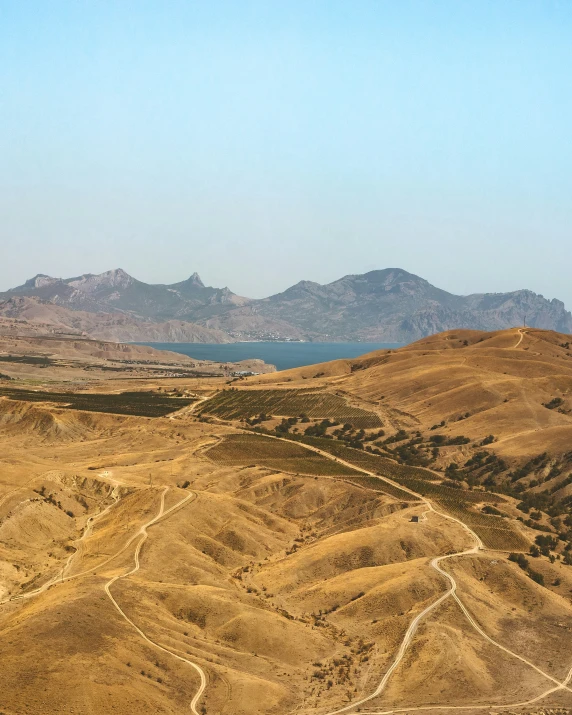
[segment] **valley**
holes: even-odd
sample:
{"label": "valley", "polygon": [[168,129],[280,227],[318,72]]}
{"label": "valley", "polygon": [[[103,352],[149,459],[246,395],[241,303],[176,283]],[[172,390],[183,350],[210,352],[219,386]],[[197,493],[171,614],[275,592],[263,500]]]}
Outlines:
{"label": "valley", "polygon": [[340,713],[464,712],[568,713],[572,708],[572,458],[570,451],[572,364],[567,335],[534,329],[491,332],[457,330],[429,337],[407,347],[293,370],[246,376],[223,366],[197,374],[179,357],[129,345],[137,373],[106,371],[117,357],[92,344],[60,342],[49,354],[30,342],[17,354],[41,360],[0,363],[5,379],[0,381],[0,654],[3,670],[0,712],[10,715],[34,713],[183,713],[336,715]]}

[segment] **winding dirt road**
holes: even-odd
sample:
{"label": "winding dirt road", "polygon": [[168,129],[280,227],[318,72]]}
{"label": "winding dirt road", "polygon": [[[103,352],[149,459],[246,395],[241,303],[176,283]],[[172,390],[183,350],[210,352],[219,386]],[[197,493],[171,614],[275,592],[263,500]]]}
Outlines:
{"label": "winding dirt road", "polygon": [[[559,690],[565,689],[572,692],[569,686],[572,676],[572,667],[565,680],[561,682],[525,658],[510,650],[487,635],[477,623],[457,594],[457,584],[453,576],[439,566],[443,561],[454,558],[477,554],[486,550],[481,539],[468,525],[456,518],[440,511],[425,497],[398,483],[350,463],[316,447],[304,444],[305,447],[343,465],[356,469],[369,476],[375,477],[416,497],[428,507],[423,517],[428,513],[433,513],[458,524],[464,529],[474,542],[473,548],[434,558],[429,564],[449,582],[450,588],[435,601],[418,614],[409,625],[395,657],[376,689],[370,694],[343,707],[330,711],[325,715],[338,715],[349,712],[381,695],[392,675],[401,662],[422,620],[449,597],[453,597],[472,627],[491,644],[530,667],[552,682],[554,686],[533,699],[523,703],[503,705],[494,704],[463,706],[425,706],[386,710],[360,711],[361,715],[391,715],[395,713],[436,709],[469,709],[508,708],[532,704]],[[274,437],[283,441],[290,441]]]}
{"label": "winding dirt road", "polygon": [[519,327],[518,332],[520,336],[518,341],[514,347],[514,349],[518,348],[522,342],[526,331],[522,328],[520,328]]}
{"label": "winding dirt road", "polygon": [[165,498],[170,487],[165,487],[161,494],[159,511],[156,516],[140,527],[139,531],[129,538],[123,547],[107,559],[91,568],[65,577],[65,571],[69,569],[72,563],[83,551],[83,543],[92,533],[94,525],[106,515],[118,502],[120,498],[118,491],[120,484],[113,479],[114,487],[110,495],[114,500],[103,511],[87,520],[85,529],[81,537],[77,542],[77,549],[68,559],[59,573],[40,587],[25,594],[11,597],[0,602],[0,605],[12,601],[18,601],[38,596],[53,585],[78,578],[100,569],[121,555],[135,540],[139,538],[134,554],[134,567],[127,573],[115,576],[105,584],[104,589],[115,608],[126,621],[132,626],[143,639],[154,647],[191,666],[199,674],[200,684],[190,704],[190,708],[193,715],[200,715],[197,706],[207,685],[207,679],[204,670],[196,663],[172,651],[149,638],[127,615],[120,606],[110,591],[111,586],[117,581],[132,575],[140,569],[140,555],[141,549],[148,536],[147,529],[172,513],[188,502],[198,497],[194,491],[165,511]]}
{"label": "winding dirt road", "polygon": [[[470,624],[489,643],[533,669],[552,683],[552,687],[532,699],[518,703],[454,706],[442,705],[411,706],[406,708],[360,710],[361,715],[391,715],[398,713],[431,710],[464,710],[516,708],[531,705],[556,692],[565,689],[571,693],[572,667],[562,682],[545,672],[533,663],[494,640],[482,629],[458,596],[456,580],[441,565],[447,560],[481,553],[486,550],[479,536],[461,520],[440,511],[427,498],[392,480],[364,469],[311,445],[303,444],[304,447],[334,461],[392,485],[416,498],[426,509],[421,517],[423,521],[432,513],[457,524],[464,530],[473,542],[473,546],[459,552],[436,557],[429,563],[448,583],[448,589],[418,614],[409,625],[393,661],[374,691],[360,699],[327,713],[326,715],[339,715],[350,712],[378,697],[383,693],[390,679],[402,661],[422,621],[449,597],[454,599]],[[78,542],[78,549],[68,559],[61,573],[36,590],[7,600],[19,600],[39,595],[57,582],[71,580],[100,569],[115,559],[138,539],[133,557],[134,561],[133,568],[125,573],[112,577],[104,586],[105,592],[120,615],[148,644],[190,666],[199,676],[199,686],[190,703],[190,709],[193,715],[200,715],[198,707],[207,685],[207,676],[200,665],[153,640],[127,615],[112,593],[111,588],[117,581],[130,577],[139,571],[141,550],[149,535],[148,529],[190,501],[198,497],[194,491],[165,511],[165,499],[170,487],[163,488],[158,513],[131,536],[120,550],[103,562],[83,572],[65,576],[74,561],[82,553],[84,541],[91,535],[94,524],[108,513],[120,499],[117,482],[111,493],[113,502],[100,513],[88,520],[85,530]],[[516,347],[521,344],[524,333],[520,330],[520,339]],[[282,438],[272,437],[281,441],[291,442]]]}
{"label": "winding dirt road", "polygon": [[13,601],[24,600],[38,595],[44,592],[56,583],[67,581],[92,572],[101,566],[115,558],[120,552],[112,556],[107,561],[97,565],[90,569],[80,573],[69,576],[65,576],[65,571],[68,570],[72,563],[83,550],[83,542],[92,532],[93,526],[107,514],[118,502],[120,498],[118,492],[119,484],[114,482],[114,487],[110,495],[114,501],[102,511],[96,515],[89,517],[86,523],[86,527],[81,537],[76,541],[77,549],[68,558],[61,571],[45,583],[40,587],[24,594],[9,597],[0,602],[0,605]]}
{"label": "winding dirt road", "polygon": [[117,602],[110,590],[112,585],[117,581],[128,577],[140,570],[140,554],[142,547],[148,536],[148,528],[167,516],[190,500],[198,497],[193,491],[186,497],[165,511],[164,509],[165,497],[170,488],[166,487],[162,493],[159,513],[152,519],[141,527],[137,535],[140,539],[136,547],[134,555],[134,567],[125,574],[114,576],[106,583],[104,588],[107,595],[118,612],[137,632],[146,642],[161,651],[170,655],[178,660],[191,666],[198,673],[200,680],[200,685],[190,704],[191,712],[195,715],[200,715],[197,706],[207,685],[207,679],[204,670],[196,663],[170,650],[148,637],[129,617]]}

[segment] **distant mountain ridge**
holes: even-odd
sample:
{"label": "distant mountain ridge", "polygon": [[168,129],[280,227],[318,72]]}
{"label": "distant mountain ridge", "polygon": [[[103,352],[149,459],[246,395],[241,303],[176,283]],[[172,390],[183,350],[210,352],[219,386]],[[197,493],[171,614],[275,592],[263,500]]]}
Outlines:
{"label": "distant mountain ridge", "polygon": [[208,315],[216,312],[219,305],[241,305],[247,300],[233,294],[226,288],[220,289],[205,287],[197,273],[192,274],[187,280],[171,285],[152,285],[139,281],[128,274],[122,269],[115,269],[97,275],[88,274],[66,279],[54,278],[40,274],[6,293],[40,298],[71,309],[92,312],[126,312],[141,318],[149,318],[157,321],[175,319],[193,321],[191,316],[195,314]]}
{"label": "distant mountain ridge", "polygon": [[[434,286],[424,279],[399,268],[390,268],[359,275],[347,275],[326,285],[308,281],[301,281],[282,292],[263,299],[250,299],[236,295],[227,288],[206,287],[195,272],[187,280],[173,284],[147,284],[134,278],[121,269],[64,279],[39,274],[23,284],[0,295],[0,301],[20,296],[41,301],[45,313],[52,306],[85,313],[105,313],[105,321],[117,324],[113,339],[147,339],[136,335],[155,335],[148,339],[160,341],[162,335],[185,335],[185,324],[193,324],[195,330],[214,331],[212,342],[226,340],[283,339],[409,342],[434,333],[454,329],[498,330],[522,324],[526,318],[527,325],[572,334],[572,315],[558,299],[549,300],[529,290],[490,294],[455,295]],[[5,315],[5,309],[0,302],[0,315]],[[171,327],[157,327],[170,323]]]}

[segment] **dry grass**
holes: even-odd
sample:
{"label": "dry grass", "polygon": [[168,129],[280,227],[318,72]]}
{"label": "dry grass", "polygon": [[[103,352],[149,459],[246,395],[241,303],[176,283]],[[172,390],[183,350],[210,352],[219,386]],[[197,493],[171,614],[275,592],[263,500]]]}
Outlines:
{"label": "dry grass", "polygon": [[[567,452],[572,437],[572,405],[568,397],[572,388],[572,351],[564,346],[572,340],[566,335],[530,328],[517,348],[520,335],[517,329],[488,333],[467,330],[451,331],[432,336],[395,351],[384,350],[352,360],[343,360],[256,377],[248,381],[266,385],[288,383],[292,389],[302,385],[318,371],[325,376],[319,380],[324,387],[333,384],[353,398],[371,404],[397,426],[426,430],[443,419],[448,423],[442,433],[451,436],[463,434],[478,440],[492,433],[498,440],[494,448],[500,455],[514,458],[537,455],[544,445],[552,452]],[[555,397],[564,398],[564,413],[543,407]],[[469,418],[458,422],[458,417],[469,412]]]}
{"label": "dry grass", "polygon": [[[128,543],[157,512],[161,493],[169,486],[165,504],[171,506],[194,490],[196,498],[152,527],[141,553],[141,571],[114,584],[114,595],[140,629],[168,648],[199,663],[209,675],[203,702],[207,714],[242,715],[322,715],[372,691],[386,672],[412,619],[445,591],[447,583],[429,564],[435,556],[464,550],[472,544],[462,527],[432,512],[417,524],[410,521],[426,509],[383,481],[356,471],[360,466],[414,489],[471,523],[491,547],[516,549],[505,520],[480,513],[482,504],[500,502],[502,497],[475,490],[465,492],[440,485],[433,473],[409,467],[328,441],[343,459],[356,465],[355,471],[307,450],[302,444],[235,432],[231,426],[197,421],[184,412],[156,419],[59,409],[49,404],[15,402],[1,399],[0,438],[3,447],[0,475],[0,599],[27,591],[58,574],[76,548],[69,574],[91,573],[53,586],[32,600],[9,602],[0,607],[1,711],[17,715],[73,712],[79,715],[176,715],[187,710],[199,682],[193,669],[149,645],[114,609],[102,588],[109,579],[132,569],[135,542]],[[484,554],[447,560],[464,602],[488,634],[562,678],[570,666],[572,568],[543,557],[530,562],[545,578],[545,589],[502,555]],[[515,694],[536,694],[549,685],[537,681],[535,673],[488,644],[448,605],[423,621],[410,650],[376,709],[436,703],[444,705],[505,703]],[[422,383],[420,351],[437,355],[435,362],[469,350],[450,339],[447,349],[442,339],[413,349],[409,357],[373,356],[370,368],[383,370],[404,359],[403,374],[366,376],[366,369],[341,377],[357,390],[377,390],[391,405],[375,404],[392,425],[411,419],[405,400],[436,400],[447,392],[447,383]],[[121,499],[79,544],[88,519],[110,504],[112,480],[118,480]],[[488,347],[474,344],[472,351],[510,351],[514,336],[490,336]],[[93,383],[87,388],[95,394],[129,391],[128,381],[109,381],[105,390]],[[569,692],[542,700],[542,705],[572,707]],[[145,389],[174,384],[146,379]],[[421,428],[433,418],[418,411]],[[421,398],[425,384],[436,392]],[[469,433],[471,418],[458,427]],[[408,360],[411,382],[405,395]]]}
{"label": "dry grass", "polygon": [[[484,514],[474,508],[478,504],[498,504],[506,501],[502,496],[484,491],[469,491],[449,487],[436,482],[437,475],[423,468],[401,465],[390,459],[348,447],[333,440],[323,439],[306,439],[313,445],[359,467],[389,478],[423,496],[430,498],[446,512],[466,523],[478,534],[487,548],[509,551],[528,551],[530,544],[513,523],[500,517]],[[382,491],[398,498],[414,499],[411,495],[400,490],[374,477],[362,477],[352,480],[370,488]]]}

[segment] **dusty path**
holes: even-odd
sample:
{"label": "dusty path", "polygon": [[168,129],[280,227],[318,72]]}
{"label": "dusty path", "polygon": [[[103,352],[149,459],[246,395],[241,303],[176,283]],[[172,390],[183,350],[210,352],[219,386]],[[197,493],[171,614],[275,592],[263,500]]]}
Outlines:
{"label": "dusty path", "polygon": [[21,595],[11,597],[0,602],[0,605],[12,601],[28,599],[39,595],[55,584],[75,579],[100,569],[118,557],[139,537],[134,556],[135,566],[129,572],[112,578],[105,585],[104,589],[114,606],[125,620],[135,629],[144,640],[156,648],[189,665],[196,670],[200,679],[200,685],[190,704],[191,712],[195,715],[200,715],[197,706],[207,685],[206,674],[198,664],[184,657],[153,641],[131,620],[121,608],[111,593],[110,588],[116,581],[127,577],[137,572],[140,567],[139,555],[144,542],[148,536],[147,529],[151,526],[181,507],[186,503],[197,498],[196,493],[192,492],[184,498],[165,511],[165,497],[170,487],[165,487],[161,494],[160,505],[158,514],[140,528],[138,532],[129,538],[125,545],[118,551],[103,562],[99,563],[91,568],[65,577],[64,572],[68,570],[74,560],[82,553],[84,540],[91,535],[95,523],[104,517],[118,502],[120,498],[118,493],[119,483],[112,480],[115,484],[111,494],[113,502],[97,515],[89,517],[83,534],[77,542],[78,548],[67,560],[61,572],[37,589]]}
{"label": "dusty path", "polygon": [[127,573],[113,577],[106,583],[104,589],[116,609],[120,614],[137,632],[146,642],[161,651],[191,666],[198,673],[200,680],[200,685],[190,704],[191,712],[195,715],[200,715],[197,706],[207,685],[206,675],[203,669],[196,663],[179,655],[149,638],[126,614],[111,593],[111,586],[117,581],[135,574],[140,568],[140,551],[148,536],[147,529],[193,498],[196,499],[197,495],[193,492],[165,512],[164,508],[165,496],[169,489],[167,486],[162,493],[159,513],[152,519],[141,527],[137,535],[140,539],[134,552],[134,567]]}
{"label": "dusty path", "polygon": [[520,328],[519,327],[518,332],[520,336],[518,341],[514,347],[514,349],[518,348],[522,342],[525,334],[525,330],[522,328]]}
{"label": "dusty path", "polygon": [[476,710],[481,709],[485,710],[496,709],[494,710],[502,709],[524,707],[534,704],[551,694],[569,685],[572,678],[572,668],[561,685],[552,688],[529,700],[516,703],[501,705],[497,704],[477,705],[455,706],[440,706],[436,705],[418,706],[396,709],[364,710],[360,710],[360,715],[393,715],[397,713],[407,713],[417,711],[442,710]]}
{"label": "dusty path", "polygon": [[[381,710],[369,711],[372,715],[388,715],[394,713],[428,709],[469,709],[511,707],[531,704],[558,690],[565,689],[572,692],[569,684],[572,679],[572,667],[565,680],[561,682],[531,662],[494,640],[483,631],[457,595],[457,584],[454,578],[440,566],[440,562],[453,558],[476,554],[486,550],[482,541],[470,527],[460,520],[438,510],[427,498],[400,484],[350,463],[316,447],[304,444],[305,447],[343,465],[359,470],[365,474],[382,480],[418,498],[428,508],[422,515],[424,521],[427,513],[434,513],[460,525],[473,540],[474,546],[467,550],[434,558],[430,563],[431,567],[448,580],[450,588],[436,600],[416,616],[409,626],[392,663],[375,690],[369,695],[340,708],[330,711],[325,715],[337,715],[348,712],[381,695],[393,673],[401,662],[410,644],[421,621],[444,601],[452,596],[473,628],[491,644],[530,667],[556,685],[530,701],[521,704],[474,706],[428,706],[412,707],[394,710]],[[273,437],[282,441],[289,441],[282,438]],[[360,710],[363,715],[368,711]]]}
{"label": "dusty path", "polygon": [[[120,498],[118,492],[119,484],[115,483],[112,491],[110,495],[114,501],[102,511],[96,515],[89,517],[86,523],[86,527],[80,539],[76,541],[77,547],[76,551],[71,554],[62,568],[59,572],[40,587],[24,594],[10,596],[2,601],[0,601],[0,606],[8,602],[22,600],[34,597],[44,592],[56,583],[66,581],[83,575],[91,572],[105,564],[99,564],[88,570],[71,576],[65,576],[65,571],[68,570],[72,563],[83,550],[83,542],[92,533],[94,525],[106,515],[118,502]],[[119,554],[116,554],[108,559],[106,563],[114,558]]]}

